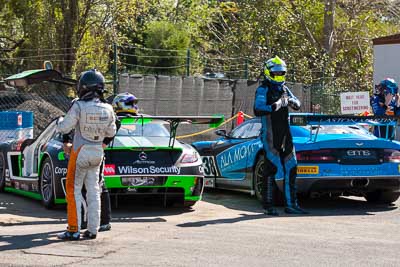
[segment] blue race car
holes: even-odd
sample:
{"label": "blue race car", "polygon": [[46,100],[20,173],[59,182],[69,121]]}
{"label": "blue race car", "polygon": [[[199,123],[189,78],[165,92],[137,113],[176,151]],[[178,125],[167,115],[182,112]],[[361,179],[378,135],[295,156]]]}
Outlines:
{"label": "blue race car", "polygon": [[[366,128],[377,127],[395,127],[396,119],[384,117],[370,116],[366,117],[341,115],[337,116],[304,114],[291,114],[290,118],[292,134],[298,162],[297,175],[297,181],[298,193],[307,196],[315,196],[327,194],[333,196],[348,195],[365,197],[368,202],[389,204],[394,202],[400,197],[400,142],[384,138],[377,138]],[[205,176],[205,186],[251,192],[261,199],[261,181],[264,167],[262,143],[260,139],[261,123],[257,117],[246,121],[228,133],[224,130],[217,130],[215,134],[222,136],[214,141],[201,141],[192,143],[202,157]],[[276,177],[277,195],[278,199],[282,200],[283,177]]]}

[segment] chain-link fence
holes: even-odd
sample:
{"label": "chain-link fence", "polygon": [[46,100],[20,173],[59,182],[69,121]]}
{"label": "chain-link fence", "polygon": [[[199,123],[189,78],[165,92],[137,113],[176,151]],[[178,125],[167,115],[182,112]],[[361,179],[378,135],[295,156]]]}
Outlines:
{"label": "chain-link fence", "polygon": [[43,83],[39,85],[35,85],[28,88],[16,88],[7,86],[3,84],[0,88],[0,111],[10,111],[14,110],[31,111],[34,113],[34,135],[35,137],[42,132],[43,129],[54,119],[64,114],[68,110],[72,97],[67,96],[69,91],[65,86],[47,83]]}

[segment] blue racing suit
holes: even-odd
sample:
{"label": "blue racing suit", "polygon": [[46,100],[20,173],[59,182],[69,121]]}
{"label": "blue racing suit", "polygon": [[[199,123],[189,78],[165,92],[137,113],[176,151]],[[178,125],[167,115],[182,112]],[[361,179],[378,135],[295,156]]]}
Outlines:
{"label": "blue racing suit", "polygon": [[262,204],[265,209],[269,208],[273,206],[273,195],[274,179],[279,180],[284,179],[284,187],[285,205],[288,207],[298,207],[297,200],[295,183],[297,171],[297,162],[291,134],[290,130],[288,106],[296,110],[300,110],[300,102],[284,84],[278,85],[270,82],[266,80],[257,88],[254,103],[254,114],[261,117],[262,127],[261,139],[263,143],[264,153],[264,178],[262,188]]}
{"label": "blue racing suit", "polygon": [[[393,98],[392,100],[388,105],[388,107],[385,103],[385,98],[384,94],[374,94],[371,98],[371,105],[374,115],[395,115],[399,116],[400,114],[400,108],[396,106],[396,102]],[[375,126],[373,132],[375,136],[385,138],[390,138],[390,139],[394,138],[394,131],[393,133],[394,127],[392,126]]]}

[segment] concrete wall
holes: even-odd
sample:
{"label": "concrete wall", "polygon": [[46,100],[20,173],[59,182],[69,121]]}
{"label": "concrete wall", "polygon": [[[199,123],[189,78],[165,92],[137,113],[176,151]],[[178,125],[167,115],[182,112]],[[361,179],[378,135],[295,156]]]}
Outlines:
{"label": "concrete wall", "polygon": [[[139,108],[141,113],[156,115],[202,115],[223,114],[227,120],[239,111],[241,111],[253,117],[253,104],[255,91],[259,82],[246,80],[229,80],[207,79],[199,77],[159,76],[151,76],[120,74],[118,92],[130,92],[139,98]],[[310,97],[300,84],[292,84],[288,84],[292,91],[303,103],[302,111],[309,111],[308,107]],[[208,126],[200,125],[181,125],[178,129],[178,136],[205,130]],[[201,135],[183,140],[189,142],[196,140],[204,140],[217,138],[212,131]],[[235,125],[227,124],[219,128],[229,130]]]}

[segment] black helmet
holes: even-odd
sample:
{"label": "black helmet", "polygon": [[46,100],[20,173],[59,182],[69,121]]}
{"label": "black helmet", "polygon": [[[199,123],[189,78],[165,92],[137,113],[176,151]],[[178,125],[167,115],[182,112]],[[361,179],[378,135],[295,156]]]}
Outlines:
{"label": "black helmet", "polygon": [[96,69],[92,69],[81,73],[78,83],[77,87],[77,91],[79,98],[82,98],[90,92],[92,93],[96,93],[100,96],[101,95],[105,92],[105,79],[103,75],[98,71]]}

